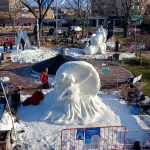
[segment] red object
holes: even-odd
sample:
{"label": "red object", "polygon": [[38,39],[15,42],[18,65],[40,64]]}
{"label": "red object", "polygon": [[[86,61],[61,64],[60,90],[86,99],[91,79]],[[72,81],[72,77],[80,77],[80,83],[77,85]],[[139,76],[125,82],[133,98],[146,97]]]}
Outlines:
{"label": "red object", "polygon": [[43,84],[48,83],[48,73],[43,71],[40,75],[40,80],[41,80]]}
{"label": "red object", "polygon": [[30,102],[28,103],[31,103],[33,105],[38,105],[39,104],[42,99],[43,101],[44,95],[42,92],[38,91],[37,91],[30,97],[26,99]]}
{"label": "red object", "polygon": [[13,44],[13,41],[10,39],[8,39],[7,42],[9,44]]}

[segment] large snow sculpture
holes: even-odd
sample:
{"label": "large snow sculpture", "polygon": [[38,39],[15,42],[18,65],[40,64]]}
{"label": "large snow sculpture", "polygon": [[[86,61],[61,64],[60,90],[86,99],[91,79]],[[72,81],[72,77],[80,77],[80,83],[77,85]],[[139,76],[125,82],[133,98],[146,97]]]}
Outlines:
{"label": "large snow sculpture", "polygon": [[15,43],[17,51],[18,50],[20,45],[21,37],[25,42],[25,49],[31,49],[32,48],[30,43],[29,40],[28,35],[27,37],[27,33],[24,29],[24,31],[18,31],[16,36],[15,39]]}
{"label": "large snow sculpture", "polygon": [[93,122],[97,121],[101,114],[103,114],[103,109],[100,102],[99,97],[98,99],[97,94],[100,88],[100,81],[98,72],[95,69],[92,65],[86,62],[82,61],[71,61],[73,62],[68,62],[62,65],[58,70],[56,74],[56,80],[55,89],[54,87],[56,94],[56,100],[50,111],[43,120],[49,120],[53,123],[62,124],[84,124]]}
{"label": "large snow sculpture", "polygon": [[102,25],[97,31],[96,34],[93,34],[87,43],[85,49],[84,47],[84,51],[85,53],[90,55],[98,53],[102,54],[106,53],[106,44],[107,36],[107,32],[103,27]]}

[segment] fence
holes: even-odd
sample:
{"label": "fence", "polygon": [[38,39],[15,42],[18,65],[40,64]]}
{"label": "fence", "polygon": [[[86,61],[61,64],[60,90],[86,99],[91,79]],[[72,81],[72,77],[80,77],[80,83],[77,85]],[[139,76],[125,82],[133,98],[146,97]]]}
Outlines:
{"label": "fence", "polygon": [[61,150],[101,150],[125,150],[126,148],[126,128],[123,126],[108,126],[104,127],[99,127],[85,128],[81,128],[63,129],[61,132]]}

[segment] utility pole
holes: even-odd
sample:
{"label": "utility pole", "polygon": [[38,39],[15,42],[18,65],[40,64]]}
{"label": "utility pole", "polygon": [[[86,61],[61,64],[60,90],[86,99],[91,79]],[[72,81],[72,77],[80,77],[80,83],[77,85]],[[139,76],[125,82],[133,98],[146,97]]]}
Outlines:
{"label": "utility pole", "polygon": [[57,31],[58,29],[58,1],[56,0],[56,43],[57,45],[58,35]]}

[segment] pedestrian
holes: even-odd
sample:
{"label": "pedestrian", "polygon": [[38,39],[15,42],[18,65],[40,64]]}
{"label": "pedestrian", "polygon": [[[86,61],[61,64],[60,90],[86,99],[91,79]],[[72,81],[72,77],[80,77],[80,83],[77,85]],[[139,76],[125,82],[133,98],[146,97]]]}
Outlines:
{"label": "pedestrian", "polygon": [[7,39],[7,42],[9,46],[10,50],[11,51],[13,47],[13,40],[11,39]]}
{"label": "pedestrian", "polygon": [[42,83],[42,88],[44,89],[48,89],[49,88],[48,77],[48,68],[49,67],[45,68],[45,70],[41,72],[40,77],[40,79]]}
{"label": "pedestrian", "polygon": [[4,51],[5,52],[7,52],[8,46],[7,41],[4,41],[3,45]]}
{"label": "pedestrian", "polygon": [[22,46],[23,51],[25,48],[25,42],[23,38],[21,38],[20,42]]}
{"label": "pedestrian", "polygon": [[119,46],[120,44],[118,40],[116,40],[115,45],[115,51],[118,52],[119,50]]}

